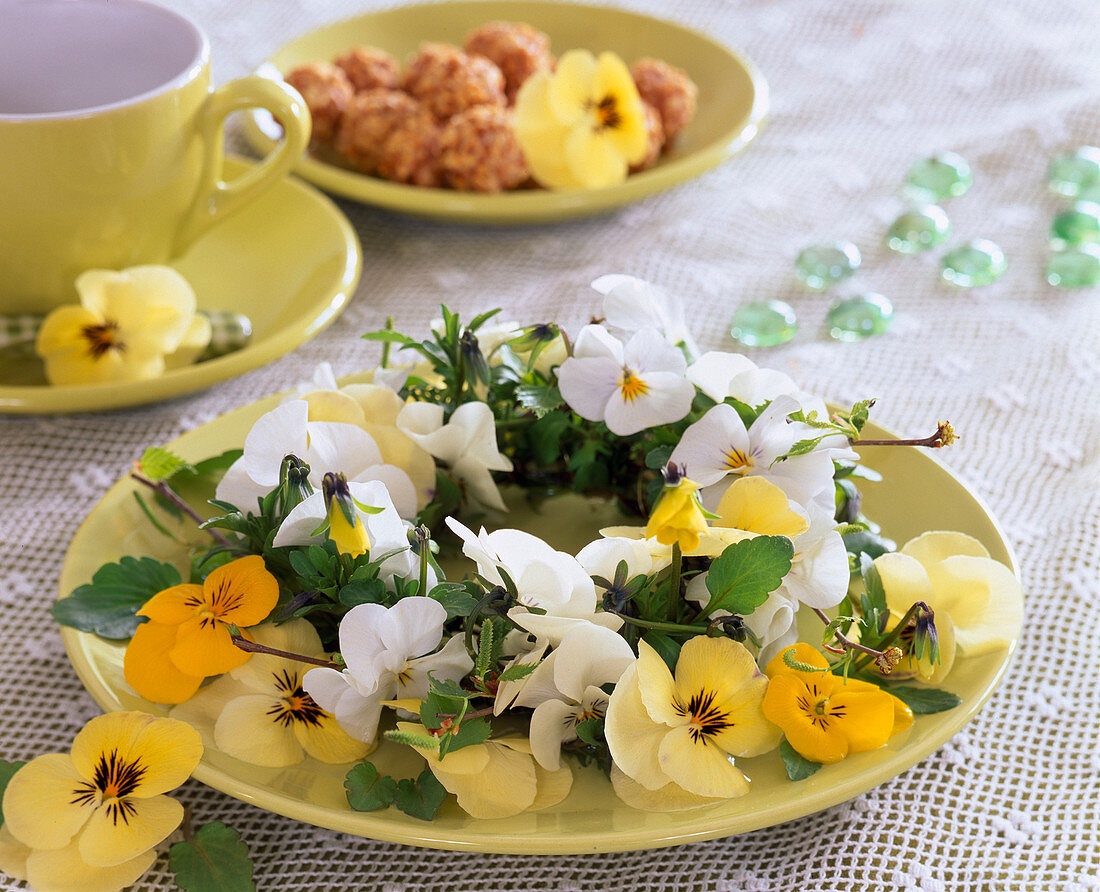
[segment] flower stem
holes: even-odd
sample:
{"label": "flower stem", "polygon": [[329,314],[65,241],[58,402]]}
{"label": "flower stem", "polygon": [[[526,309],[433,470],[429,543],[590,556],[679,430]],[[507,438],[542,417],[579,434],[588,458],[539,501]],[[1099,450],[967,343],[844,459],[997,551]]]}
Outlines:
{"label": "flower stem", "polygon": [[192,824],[193,813],[190,805],[184,805],[184,815],[180,827],[183,837],[186,842],[192,843],[194,839]]}
{"label": "flower stem", "polygon": [[950,445],[958,439],[950,422],[945,421],[938,423],[936,432],[929,436],[924,438],[896,439],[868,439],[848,440],[852,446],[886,445],[899,446],[913,446],[933,448],[940,448]]}
{"label": "flower stem", "polygon": [[670,589],[673,603],[679,603],[681,577],[682,573],[682,553],[678,542],[674,542],[672,546],[672,559],[670,573]]}
{"label": "flower stem", "polygon": [[[835,640],[839,642],[844,650],[852,650],[857,651],[866,655],[871,659],[877,660],[884,658],[884,652],[880,650],[876,650],[849,639],[841,632],[837,629],[834,633]],[[819,617],[824,624],[828,625],[831,621],[827,615],[820,608],[812,608],[814,613]]]}
{"label": "flower stem", "polygon": [[[884,650],[892,645],[913,620],[921,611],[932,612],[926,603],[922,601],[913,603],[909,609],[892,631],[887,634],[879,643],[879,647]],[[861,659],[853,666],[857,671],[865,666],[872,660],[869,656]]]}
{"label": "flower stem", "polygon": [[609,611],[620,617],[628,624],[654,630],[682,633],[691,633],[697,635],[706,633],[708,626],[688,625],[644,620],[626,615],[617,611]]}
{"label": "flower stem", "polygon": [[[139,483],[151,489],[162,496],[190,518],[200,527],[207,520],[200,515],[164,481],[156,483],[135,472],[131,472],[130,477]],[[230,548],[232,543],[216,529],[205,529],[219,544]]]}
{"label": "flower stem", "polygon": [[239,635],[233,635],[230,640],[237,648],[250,653],[259,653],[276,656],[316,666],[334,669],[338,671],[343,670],[343,666],[335,662],[272,648],[248,640]]}

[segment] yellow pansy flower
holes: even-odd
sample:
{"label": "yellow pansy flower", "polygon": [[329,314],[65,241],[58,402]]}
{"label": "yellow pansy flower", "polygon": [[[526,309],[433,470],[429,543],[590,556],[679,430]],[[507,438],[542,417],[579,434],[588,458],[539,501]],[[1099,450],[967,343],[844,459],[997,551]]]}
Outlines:
{"label": "yellow pansy flower", "polygon": [[266,569],[262,557],[251,555],[221,566],[209,574],[202,585],[190,584],[177,585],[158,593],[136,613],[149,619],[138,627],[123,656],[126,682],[142,697],[158,703],[180,703],[192,696],[206,677],[225,673],[243,664],[251,655],[233,645],[228,625],[232,624],[242,629],[242,636],[252,639],[243,628],[255,625],[266,619],[278,600],[278,582]]}
{"label": "yellow pansy flower", "polygon": [[[249,763],[266,767],[283,767],[299,764],[307,755],[326,763],[341,764],[355,761],[367,755],[374,747],[350,737],[337,723],[334,717],[319,706],[302,687],[302,677],[310,666],[276,655],[256,653],[244,664],[208,685],[188,701],[172,709],[172,716],[211,733],[218,749],[225,754]],[[266,624],[256,629],[253,636],[256,643],[276,650],[319,659],[326,658],[318,633],[307,620],[295,619],[281,625]]]}
{"label": "yellow pansy flower", "polygon": [[46,378],[53,384],[112,383],[152,379],[164,373],[167,359],[182,350],[174,365],[181,359],[194,360],[210,340],[210,321],[196,314],[196,295],[181,274],[168,267],[152,265],[135,267],[121,271],[89,270],[79,276],[75,284],[81,304],[58,307],[47,316],[37,336],[35,350],[45,363]]}
{"label": "yellow pansy flower", "polygon": [[198,733],[183,722],[134,712],[117,712],[94,718],[75,737],[69,754],[47,754],[33,759],[11,778],[3,798],[4,832],[0,842],[0,869],[25,877],[38,892],[75,888],[89,892],[113,892],[135,882],[155,861],[155,848],[181,824],[185,809],[165,794],[187,780],[204,751]]}
{"label": "yellow pansy flower", "polygon": [[681,475],[675,484],[665,486],[646,526],[646,538],[655,538],[660,544],[667,545],[678,544],[683,552],[689,553],[698,548],[701,536],[708,532],[708,525],[698,495],[699,485]]}
{"label": "yellow pansy flower", "polygon": [[[532,758],[530,742],[526,738],[505,737],[462,748],[449,753],[440,759],[437,751],[423,747],[413,746],[427,761],[428,767],[447,791],[456,795],[458,805],[473,817],[486,819],[512,816],[522,812],[547,808],[563,800],[569,794],[573,778],[571,769],[564,763],[555,771],[545,769]],[[427,733],[423,725],[398,721],[397,728],[401,731],[422,735]]]}
{"label": "yellow pansy flower", "polygon": [[615,53],[603,52],[598,58],[586,50],[571,50],[560,57],[555,72],[538,71],[524,83],[517,96],[515,110],[515,131],[533,176],[540,184],[552,189],[597,188],[612,185],[625,180],[630,165],[638,163],[645,157],[648,147],[644,107],[626,64]]}
{"label": "yellow pansy flower", "polygon": [[772,750],[779,742],[780,732],[761,712],[761,702],[768,684],[746,647],[729,639],[698,636],[683,644],[674,676],[656,651],[643,641],[639,643],[639,659],[621,676],[611,696],[605,719],[605,735],[616,766],[634,782],[651,791],[669,787],[670,792],[708,798],[728,798],[746,794],[750,782],[734,764],[732,757],[750,757]]}
{"label": "yellow pansy flower", "polygon": [[763,711],[769,720],[782,729],[789,744],[806,759],[825,764],[835,763],[852,754],[880,748],[891,737],[908,728],[913,722],[912,712],[903,702],[873,684],[823,671],[809,672],[793,668],[784,661],[784,654],[792,653],[797,662],[827,671],[828,663],[823,655],[808,644],[799,643],[783,650],[768,665],[766,671],[771,680],[763,699]]}

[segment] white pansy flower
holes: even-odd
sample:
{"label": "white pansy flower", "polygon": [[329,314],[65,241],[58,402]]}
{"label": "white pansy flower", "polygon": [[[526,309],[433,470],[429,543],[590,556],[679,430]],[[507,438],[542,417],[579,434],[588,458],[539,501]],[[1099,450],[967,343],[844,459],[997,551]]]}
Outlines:
{"label": "white pansy flower", "polygon": [[370,743],[375,739],[382,701],[407,698],[422,699],[428,694],[430,671],[436,679],[458,682],[471,671],[473,664],[460,636],[451,637],[439,651],[447,610],[433,598],[417,596],[403,599],[390,608],[375,604],[361,604],[351,609],[341,621],[339,629],[340,653],[347,666],[341,671],[322,667],[307,671],[302,681],[303,688],[320,707],[333,714],[340,725],[354,738]]}
{"label": "white pansy flower", "polygon": [[[450,516],[446,521],[451,530],[463,540],[463,554],[477,564],[479,574],[494,585],[505,585],[502,570],[517,587],[519,605],[508,610],[508,617],[522,628],[556,647],[570,627],[579,624],[593,623],[617,630],[622,624],[621,618],[613,614],[596,612],[596,593],[593,580],[573,556],[556,550],[540,539],[526,532],[508,529],[487,532],[484,528],[477,534]],[[546,610],[545,615],[528,612],[524,606]]]}
{"label": "white pansy flower", "polygon": [[[355,513],[366,530],[368,542],[367,547],[374,558],[389,555],[379,567],[379,577],[389,584],[395,576],[414,577],[419,575],[419,559],[409,546],[408,533],[412,526],[400,517],[391,499],[388,488],[380,481],[348,483],[348,487],[352,498],[361,505],[383,509],[378,513],[365,512],[355,505]],[[283,521],[272,543],[274,547],[283,547],[319,544],[324,541],[324,533],[319,531],[329,517],[329,507],[325,502],[323,492],[318,491],[298,504]],[[435,572],[429,564],[428,588],[433,587],[437,581]]]}
{"label": "white pansy flower", "polygon": [[656,426],[678,421],[689,413],[696,389],[685,377],[686,361],[681,351],[669,344],[655,328],[644,328],[635,333],[625,345],[600,325],[587,325],[580,332],[572,355],[557,369],[558,383],[563,399],[580,416],[591,421],[604,421],[613,434],[625,436]]}
{"label": "white pansy flower", "polygon": [[692,356],[698,355],[698,347],[687,325],[682,305],[664,290],[642,279],[622,274],[608,274],[598,278],[591,283],[592,288],[603,295],[603,315],[608,325],[630,333],[646,328],[655,328],[673,345],[683,344]]}
{"label": "white pansy flower", "polygon": [[497,447],[495,419],[491,408],[483,402],[470,402],[459,406],[445,424],[443,406],[415,401],[405,406],[397,417],[396,426],[418,445],[447,466],[463,487],[467,496],[477,504],[502,511],[506,509],[490,471],[512,471],[512,463]]}
{"label": "white pansy flower", "polygon": [[561,744],[577,738],[576,725],[588,718],[603,718],[606,713],[608,697],[600,685],[614,683],[636,659],[631,647],[616,631],[590,624],[573,626],[565,634],[560,644],[533,672],[515,701],[517,707],[534,707],[530,725],[530,739],[533,757],[546,770],[557,770],[560,766]]}
{"label": "white pansy flower", "polygon": [[[667,560],[655,560],[645,540],[619,536],[614,536],[595,540],[584,547],[577,555],[577,560],[594,581],[599,596],[604,597],[610,590],[613,600],[618,593],[616,588],[639,576],[646,576],[661,569],[671,561],[671,550]],[[625,564],[625,573],[619,574],[619,568]],[[604,582],[611,583],[611,588],[605,587]]]}
{"label": "white pansy flower", "polygon": [[818,450],[777,462],[804,434],[802,428],[788,423],[787,416],[799,408],[797,402],[787,395],[773,400],[748,429],[736,410],[727,404],[716,405],[706,412],[700,420],[689,426],[669,459],[685,469],[685,473],[702,487],[701,495],[704,506],[711,510],[716,507],[732,478],[759,475],[779,486],[794,502],[807,507],[816,505],[825,510],[834,504],[833,457],[827,450]]}
{"label": "white pansy flower", "polygon": [[717,351],[709,351],[701,356],[687,368],[687,376],[700,390],[716,402],[721,403],[728,397],[734,398],[751,407],[755,407],[781,396],[799,397],[800,391],[795,381],[785,374],[775,370],[760,368],[744,355]]}
{"label": "white pansy flower", "polygon": [[309,404],[303,400],[294,400],[277,407],[259,418],[246,436],[243,455],[227,470],[216,491],[217,498],[235,505],[243,511],[255,511],[257,501],[278,485],[282,460],[288,454],[294,454],[310,467],[310,482],[317,490],[325,473],[342,473],[351,481],[379,480],[385,484],[401,516],[414,517],[417,509],[417,492],[408,473],[396,465],[386,464],[373,437],[357,425],[342,422],[309,420]]}

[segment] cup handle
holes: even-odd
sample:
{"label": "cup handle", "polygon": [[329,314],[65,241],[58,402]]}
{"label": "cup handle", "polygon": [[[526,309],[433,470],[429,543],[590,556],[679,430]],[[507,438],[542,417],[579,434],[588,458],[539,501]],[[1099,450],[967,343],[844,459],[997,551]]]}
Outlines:
{"label": "cup handle", "polygon": [[[203,169],[195,201],[176,238],[173,253],[177,257],[211,227],[256,198],[288,173],[307,146],[311,129],[309,112],[300,94],[287,84],[262,76],[254,75],[227,83],[212,92],[201,115],[200,131],[205,147]],[[226,118],[234,112],[257,107],[267,109],[283,127],[284,139],[254,167],[230,182],[222,180],[224,153],[224,126]]]}

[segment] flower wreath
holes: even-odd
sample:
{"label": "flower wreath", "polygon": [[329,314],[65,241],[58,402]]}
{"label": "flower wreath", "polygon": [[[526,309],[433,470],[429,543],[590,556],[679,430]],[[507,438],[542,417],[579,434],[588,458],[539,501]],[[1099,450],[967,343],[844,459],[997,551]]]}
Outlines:
{"label": "flower wreath", "polygon": [[[194,519],[216,542],[192,546],[189,582],[169,564],[124,557],[53,608],[58,621],[116,639],[128,638],[124,677],[137,693],[206,732],[221,751],[252,764],[286,767],[306,757],[348,764],[349,806],[366,811],[390,805],[429,819],[449,793],[473,817],[501,817],[554,805],[568,794],[577,762],[600,765],[623,802],[646,810],[684,809],[746,794],[750,785],[737,760],[778,750],[793,781],[855,753],[878,748],[911,725],[914,713],[952,708],[959,698],[933,687],[950,673],[956,659],[1008,646],[1021,620],[1018,580],[974,539],[961,533],[927,532],[898,550],[860,510],[858,446],[893,444],[941,447],[955,439],[949,423],[924,440],[870,440],[860,437],[873,400],[833,413],[788,377],[733,353],[699,351],[672,299],[642,280],[614,274],[592,283],[603,296],[602,316],[571,339],[553,323],[519,327],[485,312],[466,324],[446,308],[426,340],[387,329],[364,336],[383,343],[382,364],[359,383],[338,385],[329,369],[255,422],[240,449],[193,465],[162,448],[147,450],[133,476],[154,493],[141,501],[151,522],[170,535],[171,516]],[[570,489],[618,510],[622,519],[573,555],[522,529],[506,529],[508,505]],[[382,738],[415,749],[427,762],[418,778],[388,778],[367,758]],[[197,490],[214,483],[213,517],[205,518],[180,493]],[[797,639],[799,614],[821,617],[821,648]],[[125,577],[133,601],[120,614],[116,583]]]}

